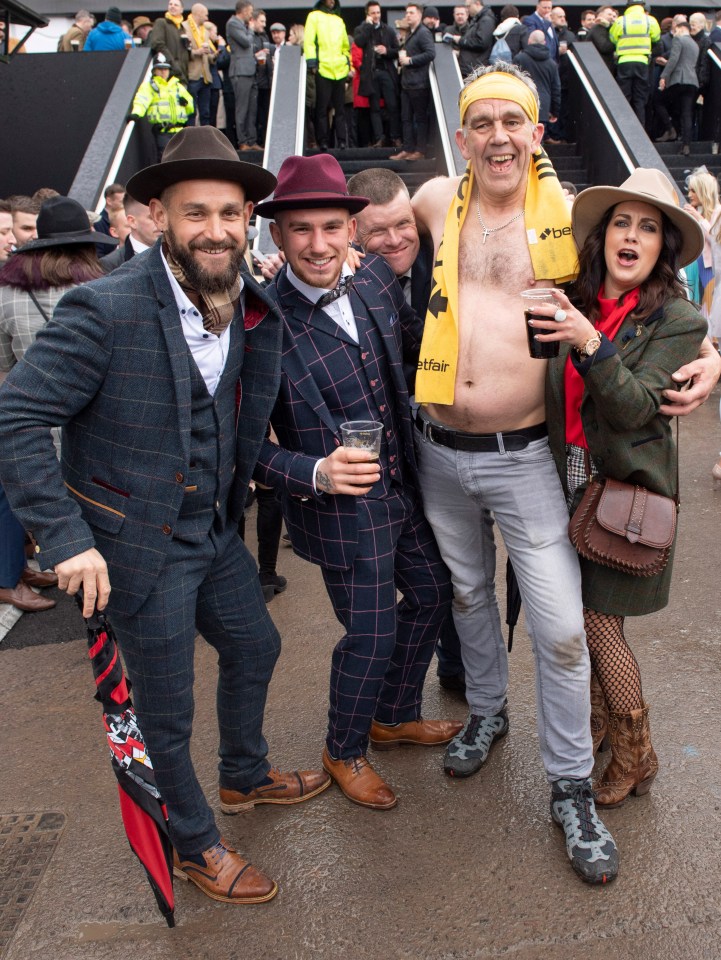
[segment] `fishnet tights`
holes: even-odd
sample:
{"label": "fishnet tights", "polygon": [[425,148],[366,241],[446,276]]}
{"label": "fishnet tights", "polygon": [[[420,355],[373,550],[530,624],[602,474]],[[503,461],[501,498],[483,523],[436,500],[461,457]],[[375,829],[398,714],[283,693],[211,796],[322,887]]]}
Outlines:
{"label": "fishnet tights", "polygon": [[642,692],[639,666],[625,638],[623,630],[624,617],[601,613],[584,608],[585,627],[591,663],[600,683],[610,711],[617,714],[627,714],[642,707]]}

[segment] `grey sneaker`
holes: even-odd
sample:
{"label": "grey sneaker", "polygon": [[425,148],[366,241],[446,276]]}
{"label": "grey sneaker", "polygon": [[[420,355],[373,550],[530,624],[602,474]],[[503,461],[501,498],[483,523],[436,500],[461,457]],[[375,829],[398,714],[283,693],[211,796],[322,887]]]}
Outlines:
{"label": "grey sneaker", "polygon": [[449,743],[444,756],[444,770],[449,776],[461,778],[468,777],[477,772],[485,762],[495,740],[504,737],[510,727],[505,706],[498,715],[487,717],[471,713],[459,734]]}
{"label": "grey sneaker", "polygon": [[552,783],[551,809],[552,819],[564,830],[567,853],[575,872],[587,883],[600,884],[611,882],[618,874],[618,852],[613,838],[598,816],[595,808],[592,781],[588,779],[563,779]]}

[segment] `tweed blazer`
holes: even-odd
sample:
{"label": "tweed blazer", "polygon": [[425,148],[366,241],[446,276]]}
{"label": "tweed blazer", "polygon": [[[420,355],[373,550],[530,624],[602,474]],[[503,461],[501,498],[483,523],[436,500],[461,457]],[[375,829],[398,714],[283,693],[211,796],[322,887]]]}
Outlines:
{"label": "tweed blazer", "polygon": [[[280,393],[271,420],[280,444],[265,440],[254,475],[257,481],[280,492],[287,528],[295,551],[304,558],[331,569],[348,569],[356,556],[358,539],[357,498],[353,496],[318,494],[313,487],[314,464],[331,454],[342,443],[340,423],[327,407],[313,374],[313,365],[323,364],[324,372],[332,376],[332,351],[326,356],[318,356],[317,343],[346,336],[323,310],[314,305],[290,283],[284,267],[267,291],[277,302],[284,319]],[[400,429],[399,445],[405,455],[407,480],[418,488],[404,359],[408,368],[417,362],[423,323],[409,306],[391,268],[383,258],[368,255],[355,275],[354,288],[380,332],[387,355]]]}
{"label": "tweed blazer", "polygon": [[696,68],[699,52],[699,47],[690,35],[681,35],[673,37],[667,63],[659,78],[665,80],[667,87],[682,84],[698,87],[699,83]]}
{"label": "tweed blazer", "polygon": [[[706,321],[690,302],[674,298],[643,321],[624,320],[612,343],[605,340],[596,355],[581,363],[574,355],[574,362],[584,378],[585,388],[580,412],[590,453],[602,476],[639,484],[669,497],[676,494],[677,453],[669,418],[657,412],[664,399],[661,391],[673,385],[671,373],[696,357],[706,331]],[[639,578],[581,559],[583,605],[593,610],[620,616],[640,615],[661,609],[667,604],[672,571],[672,562],[656,577]],[[551,448],[565,491],[567,486],[564,391],[564,371],[570,348],[562,344],[558,358],[549,361],[546,385],[546,414]],[[581,490],[577,491],[574,506],[580,501]]]}
{"label": "tweed blazer", "polygon": [[[27,292],[16,288],[2,286],[0,290],[0,373],[6,373],[21,359],[34,341],[38,333],[46,324],[46,320]],[[51,317],[58,302],[71,287],[71,285],[51,289],[34,291],[35,296],[46,314]]]}
{"label": "tweed blazer", "polygon": [[234,15],[228,19],[226,26],[226,38],[230,46],[230,65],[228,75],[230,79],[241,76],[255,77],[257,64],[254,54],[253,31],[242,19]]}
{"label": "tweed blazer", "polygon": [[[0,481],[19,520],[37,539],[45,566],[51,566],[95,546],[108,562],[114,605],[127,615],[135,613],[149,594],[164,561],[185,492],[184,482],[189,470],[191,422],[191,354],[184,336],[177,306],[162,260],[159,242],[106,277],[70,291],[58,305],[53,318],[0,389]],[[245,275],[246,307],[244,324],[236,316],[231,335],[244,337],[244,360],[239,386],[235,476],[229,503],[229,516],[237,521],[242,514],[249,480],[277,393],[280,369],[281,317],[258,283]],[[58,465],[48,427],[63,426],[62,466]]]}

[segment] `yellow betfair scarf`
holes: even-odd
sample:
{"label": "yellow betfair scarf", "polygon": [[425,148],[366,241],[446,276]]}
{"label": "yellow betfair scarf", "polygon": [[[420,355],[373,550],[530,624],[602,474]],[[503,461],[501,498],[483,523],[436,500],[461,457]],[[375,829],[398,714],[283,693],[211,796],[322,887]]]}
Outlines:
{"label": "yellow betfair scarf", "polygon": [[181,29],[184,18],[182,14],[180,15],[173,15],[166,11],[164,18],[171,22],[179,29]]}
{"label": "yellow betfair scarf", "polygon": [[[469,161],[447,213],[442,240],[433,270],[430,301],[427,312],[416,381],[416,398],[421,403],[453,404],[458,354],[458,256],[460,235],[473,192],[474,174]],[[577,268],[577,254],[570,227],[570,211],[554,169],[545,151],[539,147],[529,167],[525,204],[525,219],[530,255],[536,279],[549,279],[562,283],[574,278]],[[481,76],[462,90],[459,102],[461,125],[469,105],[481,99],[503,99],[519,104],[533,124],[538,124],[538,106],[532,91],[523,81],[508,73],[496,72]]]}

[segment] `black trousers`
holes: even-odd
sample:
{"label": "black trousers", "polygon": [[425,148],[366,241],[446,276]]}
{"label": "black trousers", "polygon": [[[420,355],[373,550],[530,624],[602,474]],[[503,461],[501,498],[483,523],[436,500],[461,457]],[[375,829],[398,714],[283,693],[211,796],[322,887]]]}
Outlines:
{"label": "black trousers", "polygon": [[646,106],[649,98],[650,90],[650,76],[648,64],[639,62],[627,62],[617,64],[616,80],[625,97],[633,109],[642,125],[645,125]]}
{"label": "black trousers", "polygon": [[683,144],[690,144],[692,135],[694,103],[698,94],[698,87],[690,84],[673,84],[665,89],[656,106],[657,114],[665,129],[669,129],[672,125],[676,126],[677,131]]}
{"label": "black trousers", "polygon": [[430,87],[402,89],[401,96],[403,133],[403,151],[426,153],[427,146],[429,121]]}
{"label": "black trousers", "polygon": [[400,124],[399,91],[397,83],[393,76],[386,70],[377,70],[373,75],[374,97],[370,98],[371,119],[374,139],[379,140],[383,134],[383,128],[379,103],[382,99],[385,104],[385,113],[387,118],[388,134],[391,140],[398,140],[401,135]]}
{"label": "black trousers", "polygon": [[329,144],[329,134],[328,113],[330,108],[334,108],[335,114],[336,147],[341,147],[347,143],[347,134],[345,114],[345,78],[338,80],[331,80],[321,76],[319,72],[316,76],[316,104],[315,127],[316,137],[318,144],[321,148],[327,148]]}

